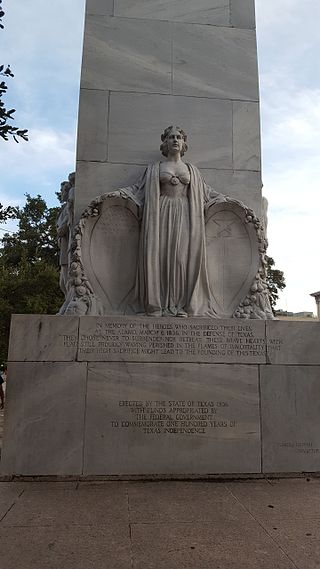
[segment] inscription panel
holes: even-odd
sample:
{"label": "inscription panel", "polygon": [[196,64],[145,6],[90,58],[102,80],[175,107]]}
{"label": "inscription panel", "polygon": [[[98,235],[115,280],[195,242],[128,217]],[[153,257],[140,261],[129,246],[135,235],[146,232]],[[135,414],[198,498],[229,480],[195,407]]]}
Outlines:
{"label": "inscription panel", "polygon": [[108,364],[98,363],[89,364],[88,375],[87,408],[85,434],[85,451],[84,474],[192,474],[260,472],[260,428],[258,382],[258,366],[238,365],[169,364],[112,362]]}
{"label": "inscription panel", "polygon": [[232,410],[228,401],[196,400],[181,400],[119,400],[118,405],[125,418],[119,421],[118,417],[111,421],[111,427],[116,428],[135,429],[145,434],[169,435],[170,434],[206,434],[212,436],[215,429],[236,428],[237,423],[234,419],[230,419],[230,413],[232,416]]}
{"label": "inscription panel", "polygon": [[135,318],[88,317],[80,319],[80,327],[78,357],[78,361],[147,361],[216,363],[266,363],[265,323],[261,321],[219,320],[203,318],[182,319],[176,318],[151,318],[145,317]]}

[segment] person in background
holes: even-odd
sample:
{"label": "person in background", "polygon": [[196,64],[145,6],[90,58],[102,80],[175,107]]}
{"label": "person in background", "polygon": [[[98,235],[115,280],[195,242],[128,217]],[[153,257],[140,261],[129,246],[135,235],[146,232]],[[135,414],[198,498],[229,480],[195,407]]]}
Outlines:
{"label": "person in background", "polygon": [[3,387],[6,379],[6,374],[7,368],[3,368],[5,369],[0,373],[0,399],[1,403],[0,405],[0,409],[3,409],[4,407],[4,391]]}

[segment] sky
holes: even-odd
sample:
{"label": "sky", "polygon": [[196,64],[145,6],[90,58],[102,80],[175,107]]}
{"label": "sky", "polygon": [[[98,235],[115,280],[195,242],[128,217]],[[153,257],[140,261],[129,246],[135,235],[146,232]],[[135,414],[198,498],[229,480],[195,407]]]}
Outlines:
{"label": "sky", "polygon": [[[284,271],[287,287],[281,295],[277,307],[289,311],[315,311],[315,303],[310,293],[320,290],[319,238],[320,121],[320,38],[319,34],[320,4],[317,0],[256,0],[256,8],[262,131],[262,165],[263,191],[269,202],[268,254],[274,258],[277,268]],[[0,31],[1,64],[10,64],[16,78],[8,81],[7,105],[16,109],[16,126],[29,129],[29,143],[0,142],[1,175],[0,180],[0,203],[23,205],[26,193],[43,195],[49,206],[57,205],[55,194],[61,182],[75,167],[75,148],[84,16],[84,0],[57,0],[50,2],[43,0],[3,0],[5,30]]]}

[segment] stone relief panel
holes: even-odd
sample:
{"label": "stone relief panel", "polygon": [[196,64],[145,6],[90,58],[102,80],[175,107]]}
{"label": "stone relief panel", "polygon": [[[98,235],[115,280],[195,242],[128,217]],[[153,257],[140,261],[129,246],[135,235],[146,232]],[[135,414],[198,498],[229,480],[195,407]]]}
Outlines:
{"label": "stone relief panel", "polygon": [[71,231],[73,238],[68,250],[68,277],[65,287],[66,299],[59,314],[97,315],[134,314],[158,317],[162,316],[226,318],[230,317],[264,319],[272,317],[266,281],[266,265],[265,254],[267,245],[263,226],[253,211],[242,203],[218,192],[207,184],[198,168],[181,160],[188,149],[187,134],[179,126],[168,126],[162,134],[160,149],[164,159],[149,165],[132,185],[112,191],[95,199],[85,211],[75,229]]}
{"label": "stone relief panel", "polygon": [[[141,313],[141,306],[136,304],[136,278],[139,261],[139,244],[141,228],[141,214],[137,205],[116,195],[106,194],[93,201],[80,220],[75,237],[70,273],[71,281],[66,314],[79,314],[104,315]],[[207,262],[209,289],[212,296],[213,313],[207,315],[222,318],[272,318],[267,289],[264,279],[264,256],[266,248],[262,233],[262,227],[252,210],[243,208],[241,204],[231,200],[227,202],[212,204],[205,213],[205,235],[206,247],[205,254]]]}
{"label": "stone relief panel", "polygon": [[138,209],[132,202],[122,200],[118,197],[108,198],[103,196],[100,207],[100,214],[88,217],[84,232],[81,246],[83,263],[86,273],[94,291],[101,300],[108,314],[128,312],[130,300],[134,290],[137,262],[140,230],[139,226]]}
{"label": "stone relief panel", "polygon": [[217,313],[222,314],[226,317],[231,317],[248,291],[259,269],[258,236],[254,224],[247,222],[246,213],[244,209],[236,203],[227,202],[214,205],[209,208],[206,215],[206,237],[209,281],[213,296],[215,300]]}

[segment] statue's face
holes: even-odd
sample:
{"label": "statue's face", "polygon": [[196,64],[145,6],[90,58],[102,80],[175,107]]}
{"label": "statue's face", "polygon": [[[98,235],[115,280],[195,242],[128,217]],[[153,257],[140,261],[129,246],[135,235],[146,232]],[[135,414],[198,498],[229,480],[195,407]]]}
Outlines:
{"label": "statue's face", "polygon": [[61,182],[61,187],[60,192],[61,190],[61,196],[62,202],[66,202],[68,198],[69,186],[68,182],[63,182],[62,184]]}
{"label": "statue's face", "polygon": [[167,140],[169,154],[174,153],[181,152],[183,147],[183,138],[181,134],[178,130],[174,129],[169,133]]}

